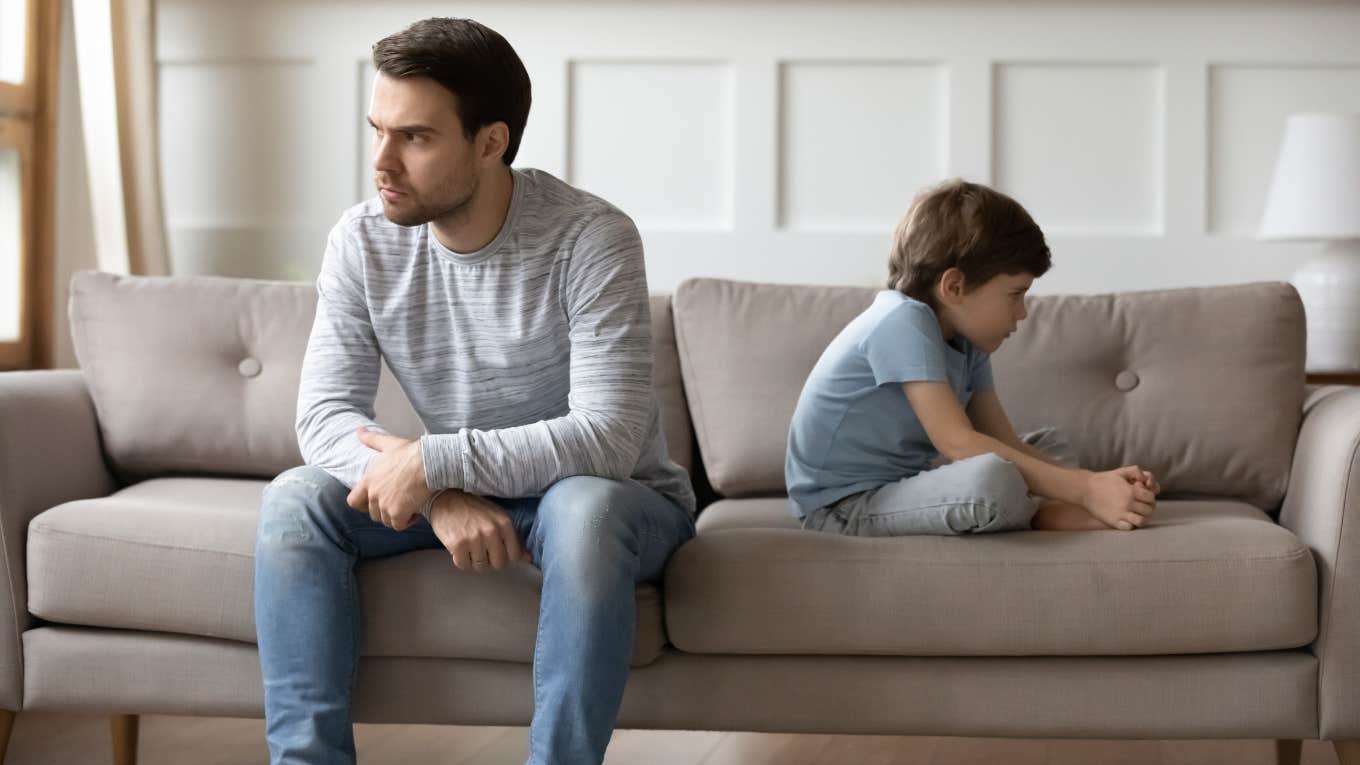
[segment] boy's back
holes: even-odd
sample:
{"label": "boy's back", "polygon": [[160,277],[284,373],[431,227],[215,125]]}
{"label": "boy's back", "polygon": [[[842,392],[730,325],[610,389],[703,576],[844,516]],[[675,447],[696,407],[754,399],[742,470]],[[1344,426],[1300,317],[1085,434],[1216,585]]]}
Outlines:
{"label": "boy's back", "polygon": [[893,290],[883,290],[863,313],[850,322],[824,351],[804,387],[791,423],[785,470],[793,515],[800,518],[841,498],[929,470],[938,453],[902,391],[901,382],[947,381],[965,408],[975,391],[993,389],[989,356],[960,335],[947,343],[931,306]]}

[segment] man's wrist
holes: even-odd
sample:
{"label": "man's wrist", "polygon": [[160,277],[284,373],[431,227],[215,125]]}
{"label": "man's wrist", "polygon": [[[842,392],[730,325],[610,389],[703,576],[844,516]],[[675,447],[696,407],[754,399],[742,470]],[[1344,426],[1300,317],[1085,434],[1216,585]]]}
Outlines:
{"label": "man's wrist", "polygon": [[439,489],[434,492],[422,505],[417,512],[428,520],[432,520],[432,515],[436,502],[442,494],[452,490],[448,489]]}

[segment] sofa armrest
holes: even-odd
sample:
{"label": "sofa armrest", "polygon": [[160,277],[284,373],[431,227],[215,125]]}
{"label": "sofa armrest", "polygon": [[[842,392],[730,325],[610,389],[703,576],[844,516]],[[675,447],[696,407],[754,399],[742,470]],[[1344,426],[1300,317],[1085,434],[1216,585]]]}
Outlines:
{"label": "sofa armrest", "polygon": [[1319,633],[1311,648],[1319,661],[1319,701],[1320,739],[1360,739],[1360,388],[1327,387],[1311,389],[1298,439],[1288,489],[1278,522],[1296,534],[1313,552],[1319,571]]}
{"label": "sofa armrest", "polygon": [[27,525],[34,516],[58,504],[77,499],[105,496],[116,490],[116,482],[105,464],[94,407],[80,370],[41,370],[0,373],[0,708],[18,710],[22,703],[23,669],[21,635],[32,622],[27,610],[26,547]]}

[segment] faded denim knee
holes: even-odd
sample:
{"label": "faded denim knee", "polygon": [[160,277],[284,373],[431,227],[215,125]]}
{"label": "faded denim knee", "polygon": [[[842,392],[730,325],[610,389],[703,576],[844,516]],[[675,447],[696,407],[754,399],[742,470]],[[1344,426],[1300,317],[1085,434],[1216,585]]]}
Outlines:
{"label": "faded denim knee", "polygon": [[1029,529],[1037,507],[1036,499],[1030,497],[1027,483],[1016,465],[995,453],[987,453],[964,460],[974,474],[973,478],[981,496],[985,497],[991,513],[975,531],[980,533]]}
{"label": "faded denim knee", "polygon": [[324,470],[315,466],[303,465],[284,471],[262,490],[259,523],[257,529],[257,555],[273,550],[284,549],[316,538],[319,531],[330,538],[335,536],[329,510],[338,502],[343,508],[348,494],[347,487]]}

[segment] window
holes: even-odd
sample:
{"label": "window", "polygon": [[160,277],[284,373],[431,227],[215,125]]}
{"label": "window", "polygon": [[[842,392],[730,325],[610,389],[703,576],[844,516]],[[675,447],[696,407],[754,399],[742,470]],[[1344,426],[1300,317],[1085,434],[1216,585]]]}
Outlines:
{"label": "window", "polygon": [[0,281],[0,342],[16,343],[21,340],[20,328],[22,313],[21,303],[23,295],[20,287],[24,270],[20,254],[22,249],[20,198],[20,161],[18,149],[0,146],[0,272],[5,276]]}
{"label": "window", "polygon": [[40,2],[36,0],[0,0],[0,369],[20,369],[50,366],[51,292],[51,270],[53,227],[51,222],[53,181],[52,147],[55,137],[55,89],[59,63],[57,54],[60,2]]}
{"label": "window", "polygon": [[25,56],[27,49],[26,21],[28,9],[26,0],[0,0],[0,81],[18,85],[23,83],[25,78]]}

